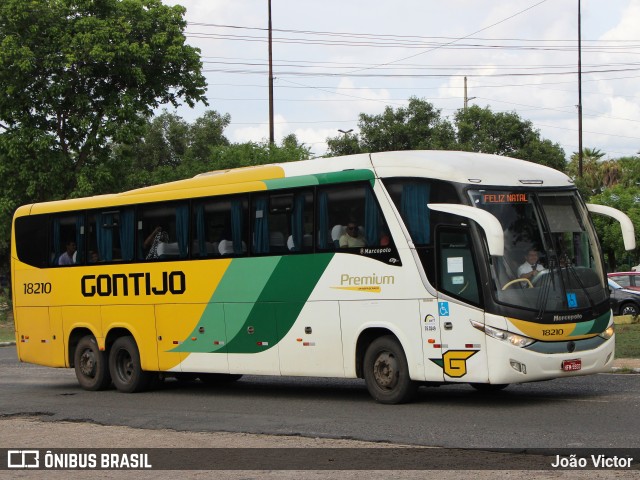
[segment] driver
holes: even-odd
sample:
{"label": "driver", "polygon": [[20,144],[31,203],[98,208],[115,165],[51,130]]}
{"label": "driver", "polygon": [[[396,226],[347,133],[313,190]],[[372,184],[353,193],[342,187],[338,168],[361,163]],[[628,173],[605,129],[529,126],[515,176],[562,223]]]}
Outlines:
{"label": "driver", "polygon": [[525,278],[531,280],[533,280],[539,273],[545,269],[539,262],[539,256],[538,252],[534,249],[530,249],[525,256],[525,262],[518,267],[517,273],[519,278]]}

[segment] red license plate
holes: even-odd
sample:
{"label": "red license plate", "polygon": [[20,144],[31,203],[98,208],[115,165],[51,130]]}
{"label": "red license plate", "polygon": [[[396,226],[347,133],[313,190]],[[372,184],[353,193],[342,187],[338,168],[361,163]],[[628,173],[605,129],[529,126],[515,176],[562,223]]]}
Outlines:
{"label": "red license plate", "polygon": [[565,371],[576,371],[581,370],[582,364],[581,359],[573,359],[571,360],[566,360],[562,362],[562,370]]}

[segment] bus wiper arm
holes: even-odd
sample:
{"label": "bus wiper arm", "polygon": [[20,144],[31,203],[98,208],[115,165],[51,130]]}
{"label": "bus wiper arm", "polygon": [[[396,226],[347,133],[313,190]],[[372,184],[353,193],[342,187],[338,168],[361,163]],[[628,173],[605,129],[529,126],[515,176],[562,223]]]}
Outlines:
{"label": "bus wiper arm", "polygon": [[543,278],[542,283],[542,290],[538,298],[539,307],[537,316],[537,320],[541,320],[545,312],[550,290],[550,286],[552,283],[555,291],[555,282],[553,277],[554,273],[553,269],[553,260],[548,267],[546,275],[547,278]]}

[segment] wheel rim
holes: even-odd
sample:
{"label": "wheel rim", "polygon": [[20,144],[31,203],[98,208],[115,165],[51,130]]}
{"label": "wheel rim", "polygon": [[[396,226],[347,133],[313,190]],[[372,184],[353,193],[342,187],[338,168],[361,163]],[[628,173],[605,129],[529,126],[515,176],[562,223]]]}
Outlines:
{"label": "wheel rim", "polygon": [[80,357],[80,371],[85,377],[94,378],[96,374],[96,368],[97,364],[96,359],[94,353],[91,349],[85,349],[82,353]]}
{"label": "wheel rim", "polygon": [[387,390],[392,389],[398,384],[398,370],[397,359],[390,352],[382,352],[376,359],[373,366],[374,379],[379,387]]}
{"label": "wheel rim", "polygon": [[129,352],[123,349],[117,352],[116,359],[116,367],[117,373],[119,377],[123,382],[128,383],[133,375],[134,369],[133,360]]}
{"label": "wheel rim", "polygon": [[624,315],[636,315],[637,313],[635,306],[628,305],[623,308],[622,313]]}

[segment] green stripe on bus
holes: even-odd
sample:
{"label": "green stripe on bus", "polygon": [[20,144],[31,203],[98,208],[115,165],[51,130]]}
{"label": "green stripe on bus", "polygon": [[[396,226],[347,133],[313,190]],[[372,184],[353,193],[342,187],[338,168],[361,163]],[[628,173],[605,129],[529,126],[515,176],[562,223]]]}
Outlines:
{"label": "green stripe on bus", "polygon": [[306,175],[268,180],[263,180],[268,190],[299,187],[360,181],[374,181],[374,175],[371,170],[363,169],[348,170],[323,174]]}
{"label": "green stripe on bus", "polygon": [[[233,338],[245,321],[225,322],[225,317],[247,319],[250,313],[253,303],[257,301],[261,293],[279,262],[280,257],[260,257],[249,259],[234,259],[227,269],[217,288],[213,294],[198,323],[188,338],[198,338],[197,342],[184,341],[181,345],[171,351],[176,352],[201,352],[226,351],[226,342],[214,347],[213,341],[229,338]],[[204,328],[204,334],[200,333],[200,328]]]}
{"label": "green stripe on bus", "polygon": [[570,336],[577,336],[602,333],[608,326],[610,319],[610,312],[608,312],[590,321],[577,323],[576,327]]}
{"label": "green stripe on bus", "polygon": [[[278,257],[268,257],[245,259],[234,259],[227,270],[198,323],[189,336],[198,338],[197,342],[186,341],[171,351],[183,352],[255,353],[269,349],[278,343],[290,330],[323,273],[333,257],[332,253],[311,255],[293,255]],[[222,345],[213,345],[214,341],[226,337],[226,343]]]}

